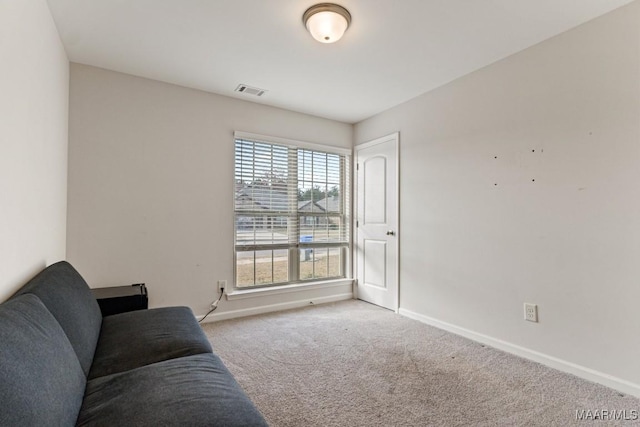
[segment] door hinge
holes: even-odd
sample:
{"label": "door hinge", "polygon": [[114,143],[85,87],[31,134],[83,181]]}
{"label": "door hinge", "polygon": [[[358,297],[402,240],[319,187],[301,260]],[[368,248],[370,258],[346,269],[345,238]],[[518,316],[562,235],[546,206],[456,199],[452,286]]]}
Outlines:
{"label": "door hinge", "polygon": [[359,222],[357,219],[356,224],[356,228],[360,227],[359,226]]}
{"label": "door hinge", "polygon": [[357,163],[356,166],[356,170],[359,170],[359,163]]}

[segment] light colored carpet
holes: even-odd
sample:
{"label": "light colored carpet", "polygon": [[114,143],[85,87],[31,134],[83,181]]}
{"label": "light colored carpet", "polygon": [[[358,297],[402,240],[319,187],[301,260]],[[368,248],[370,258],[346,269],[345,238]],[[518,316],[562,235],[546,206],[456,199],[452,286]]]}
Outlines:
{"label": "light colored carpet", "polygon": [[366,303],[354,300],[277,313],[205,324],[204,329],[217,353],[272,426],[503,426],[638,425],[639,421],[576,421],[576,410],[626,410],[627,418],[640,409],[640,400],[429,326]]}

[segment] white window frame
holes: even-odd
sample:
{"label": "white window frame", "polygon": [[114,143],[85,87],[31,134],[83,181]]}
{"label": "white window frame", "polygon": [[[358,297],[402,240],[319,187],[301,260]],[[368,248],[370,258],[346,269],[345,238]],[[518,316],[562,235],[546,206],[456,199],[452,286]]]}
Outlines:
{"label": "white window frame", "polygon": [[[242,287],[237,287],[237,259],[235,227],[236,216],[235,205],[235,190],[233,204],[234,231],[233,248],[233,282],[227,295],[227,299],[238,299],[256,296],[277,294],[287,292],[346,285],[353,283],[351,266],[352,260],[352,231],[351,227],[352,189],[351,177],[352,171],[352,150],[338,147],[252,133],[239,131],[234,131],[234,157],[235,155],[235,141],[239,139],[270,144],[276,144],[286,146],[290,148],[308,150],[331,154],[337,154],[346,158],[345,164],[349,167],[344,176],[343,189],[346,195],[345,214],[345,227],[347,227],[348,241],[342,257],[344,277],[340,278],[308,280],[278,284],[272,284],[260,286]],[[298,273],[298,259],[300,244],[295,249],[291,248],[291,254],[295,251],[295,255],[289,257],[290,266],[290,276],[292,268]],[[234,158],[234,176],[235,174],[235,156]]]}

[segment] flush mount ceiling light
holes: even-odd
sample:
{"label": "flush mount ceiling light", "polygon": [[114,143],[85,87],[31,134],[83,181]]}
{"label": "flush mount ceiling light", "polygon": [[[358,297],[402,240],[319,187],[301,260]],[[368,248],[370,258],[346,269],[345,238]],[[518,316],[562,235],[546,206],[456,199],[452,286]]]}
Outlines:
{"label": "flush mount ceiling light", "polygon": [[351,16],[347,9],[336,4],[330,3],[321,3],[313,6],[306,10],[303,16],[303,22],[313,38],[322,43],[334,43],[340,39],[350,24],[351,20]]}

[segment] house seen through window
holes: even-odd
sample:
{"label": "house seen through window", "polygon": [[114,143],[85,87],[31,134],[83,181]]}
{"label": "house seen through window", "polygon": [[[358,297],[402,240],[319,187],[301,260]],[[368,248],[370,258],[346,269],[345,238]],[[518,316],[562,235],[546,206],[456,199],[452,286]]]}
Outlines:
{"label": "house seen through window", "polygon": [[301,146],[235,137],[235,280],[236,288],[258,287],[345,277],[346,263],[349,245],[348,156],[343,153]]}

